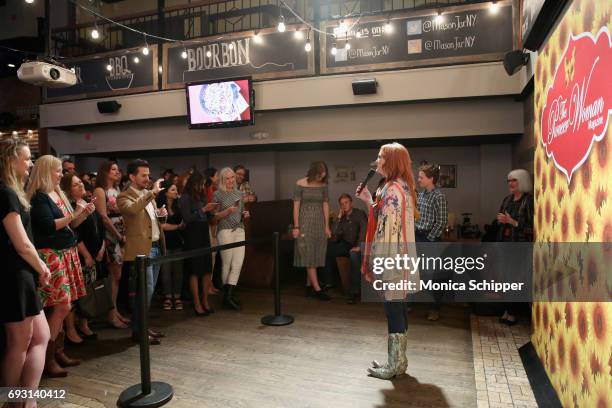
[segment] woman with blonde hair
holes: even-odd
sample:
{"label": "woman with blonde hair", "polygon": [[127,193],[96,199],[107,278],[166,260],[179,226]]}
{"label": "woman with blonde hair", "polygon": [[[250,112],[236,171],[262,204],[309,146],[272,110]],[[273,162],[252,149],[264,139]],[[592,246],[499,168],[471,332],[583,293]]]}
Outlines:
{"label": "woman with blonde hair", "polygon": [[[2,272],[3,293],[0,297],[0,320],[4,329],[6,348],[0,367],[0,387],[37,389],[41,378],[49,335],[49,329],[37,291],[37,285],[46,285],[50,276],[49,269],[39,257],[32,242],[31,224],[29,211],[30,205],[22,187],[32,165],[30,151],[26,143],[17,139],[9,138],[0,141],[0,255],[3,261]],[[37,402],[31,400],[26,402],[25,407],[35,407]]]}
{"label": "woman with blonde hair", "polygon": [[59,186],[63,174],[61,160],[51,155],[45,155],[38,159],[31,173],[27,188],[27,197],[30,199],[34,239],[34,243],[40,257],[47,265],[51,273],[50,283],[38,289],[44,306],[47,310],[47,319],[50,331],[50,339],[47,349],[45,373],[52,377],[64,377],[68,373],[60,367],[78,365],[80,361],[68,358],[63,350],[64,336],[62,326],[71,309],[71,303],[86,294],[81,266],[78,255],[76,235],[71,228],[78,226],[86,217],[94,211],[94,205],[79,201],[74,211],[67,198]]}
{"label": "woman with blonde hair", "polygon": [[[249,217],[249,212],[244,210],[244,205],[243,201],[244,195],[237,187],[236,180],[236,175],[231,168],[225,167],[219,173],[219,185],[213,196],[213,202],[219,203],[220,207],[214,218],[218,220],[217,231],[217,237],[219,245],[224,245],[245,240],[244,218]],[[234,290],[239,278],[245,254],[245,247],[242,246],[221,251],[223,293],[224,291],[223,306],[236,310],[240,309],[240,303],[236,297]]]}
{"label": "woman with blonde hair", "polygon": [[[376,163],[376,171],[385,178],[385,183],[377,191],[374,200],[366,187],[360,190],[361,184],[357,190],[357,196],[364,201],[369,208],[368,224],[362,270],[365,280],[371,284],[376,280],[383,284],[396,284],[410,281],[418,288],[419,274],[417,269],[409,270],[395,266],[374,272],[373,259],[380,258],[390,258],[395,259],[397,255],[416,258],[414,222],[417,218],[415,186],[411,160],[408,150],[399,143],[384,144],[380,149]],[[368,371],[372,376],[383,379],[389,379],[405,373],[408,364],[406,355],[407,339],[407,319],[406,296],[418,290],[395,289],[391,285],[383,287],[379,292],[384,298],[384,307],[388,325],[388,362],[382,365],[375,361]]]}
{"label": "woman with blonde hair", "polygon": [[121,279],[123,259],[123,251],[122,246],[125,242],[123,219],[119,211],[117,204],[117,198],[120,192],[118,187],[121,179],[121,173],[116,162],[106,161],[101,164],[97,174],[95,188],[93,194],[95,200],[94,204],[103,226],[105,230],[105,241],[106,261],[111,280],[112,301],[114,307],[109,313],[107,319],[110,325],[116,328],[127,328],[130,320],[122,316],[117,309],[117,299],[119,291],[119,284]]}

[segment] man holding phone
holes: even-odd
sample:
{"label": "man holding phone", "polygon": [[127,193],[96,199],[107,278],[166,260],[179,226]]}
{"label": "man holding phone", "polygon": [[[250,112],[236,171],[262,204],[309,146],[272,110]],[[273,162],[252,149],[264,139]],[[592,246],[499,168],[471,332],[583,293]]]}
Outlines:
{"label": "man holding phone", "polygon": [[[151,259],[165,254],[165,244],[163,231],[157,217],[166,217],[168,211],[164,208],[158,209],[155,202],[155,198],[162,189],[160,185],[163,179],[157,180],[153,185],[151,190],[147,190],[150,172],[149,165],[146,161],[138,159],[128,164],[127,170],[131,183],[130,187],[120,194],[117,199],[117,204],[124,221],[126,240],[124,250],[124,261],[129,262],[130,278],[130,299],[132,303],[132,337],[133,341],[139,341],[138,331],[141,318],[138,305],[140,296],[145,295],[149,306],[159,274],[160,265],[146,267],[147,284],[147,294],[137,292],[137,273],[134,262],[137,255],[148,255]],[[162,333],[149,329],[149,344],[160,344],[159,338],[164,337]]]}

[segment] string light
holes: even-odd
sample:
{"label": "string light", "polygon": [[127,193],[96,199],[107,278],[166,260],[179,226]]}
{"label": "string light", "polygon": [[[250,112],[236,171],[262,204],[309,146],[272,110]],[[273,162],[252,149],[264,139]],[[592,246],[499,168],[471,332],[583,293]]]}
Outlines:
{"label": "string light", "polygon": [[94,28],[91,32],[91,35],[92,39],[99,39],[99,33],[98,28],[96,23],[94,26]]}
{"label": "string light", "polygon": [[336,42],[332,43],[331,53],[332,55],[336,55],[337,53],[336,43],[334,43]]}
{"label": "string light", "polygon": [[7,67],[14,68],[15,68],[15,65],[11,63],[6,64],[9,66]]}
{"label": "string light", "polygon": [[24,1],[28,4],[33,4],[34,2],[34,0],[26,0]]}
{"label": "string light", "polygon": [[186,59],[188,55],[186,49],[184,49],[181,54],[181,58],[184,59]]}
{"label": "string light", "polygon": [[393,26],[391,23],[390,19],[388,19],[384,25],[383,30],[384,28],[384,32],[389,34],[393,32]]}
{"label": "string light", "polygon": [[234,48],[234,43],[232,42],[230,42],[228,46],[229,51],[230,50],[233,50]]}
{"label": "string light", "polygon": [[298,29],[296,29],[294,33],[294,37],[295,39],[300,40],[304,38],[304,35],[302,31]]}
{"label": "string light", "polygon": [[12,131],[12,135],[14,136],[18,136],[18,132],[16,131]]}
{"label": "string light", "polygon": [[499,9],[499,5],[498,5],[496,0],[491,2],[490,11],[492,14],[496,14],[497,13]]}
{"label": "string light", "polygon": [[142,50],[142,54],[146,56],[149,55],[149,50],[146,36],[147,37],[146,33],[145,32],[144,37],[145,45]]}
{"label": "string light", "polygon": [[112,66],[109,64],[107,64],[106,68],[108,71],[112,71]]}
{"label": "string light", "polygon": [[357,31],[355,35],[356,38],[361,38],[362,36],[361,32],[359,31]]}
{"label": "string light", "polygon": [[253,41],[257,44],[261,44],[263,41],[263,39],[261,35],[257,30],[254,34],[253,39]]}
{"label": "string light", "polygon": [[443,22],[444,20],[444,16],[443,18],[442,11],[440,10],[438,10],[435,20],[435,22],[439,24]]}
{"label": "string light", "polygon": [[211,58],[212,56],[212,52],[209,50],[206,51],[206,56],[207,58]]}
{"label": "string light", "polygon": [[349,41],[347,40],[346,39],[345,48],[346,50],[350,50],[351,49],[351,45]]}
{"label": "string light", "polygon": [[284,17],[281,13],[280,18],[280,20],[277,27],[277,30],[282,33],[283,31],[284,33],[286,29],[285,20],[284,22]]}
{"label": "string light", "polygon": [[310,52],[312,49],[312,47],[310,39],[310,31],[309,29],[306,42],[304,47],[306,52]]}
{"label": "string light", "polygon": [[161,65],[158,67],[158,71],[160,74],[163,73],[163,69]]}
{"label": "string light", "polygon": [[138,56],[135,56],[133,59],[134,63],[137,63],[137,65],[140,61]]}

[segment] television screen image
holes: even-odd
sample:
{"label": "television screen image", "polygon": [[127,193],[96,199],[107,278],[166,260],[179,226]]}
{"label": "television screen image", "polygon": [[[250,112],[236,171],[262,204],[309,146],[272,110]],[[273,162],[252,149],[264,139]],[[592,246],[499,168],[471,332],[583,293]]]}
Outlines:
{"label": "television screen image", "polygon": [[236,79],[232,80],[215,81],[187,84],[187,99],[190,128],[224,127],[249,125],[253,122],[251,82],[249,79]]}

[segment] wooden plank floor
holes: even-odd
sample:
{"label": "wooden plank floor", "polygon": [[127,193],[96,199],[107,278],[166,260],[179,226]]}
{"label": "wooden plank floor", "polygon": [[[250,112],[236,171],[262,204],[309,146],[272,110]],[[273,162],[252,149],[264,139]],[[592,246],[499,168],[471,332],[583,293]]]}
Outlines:
{"label": "wooden plank floor", "polygon": [[[175,397],[168,406],[175,407],[476,407],[476,395],[469,315],[468,310],[456,305],[443,308],[442,319],[436,323],[425,320],[426,309],[418,306],[412,311],[409,324],[409,375],[392,381],[384,381],[366,376],[366,369],[372,359],[382,360],[386,359],[386,323],[381,304],[346,305],[341,297],[326,303],[303,297],[299,287],[285,291],[283,298],[284,311],[295,316],[295,324],[283,327],[268,327],[260,324],[260,317],[273,311],[271,292],[241,290],[240,295],[246,310],[239,312],[220,310],[208,317],[195,317],[192,312],[162,312],[157,306],[151,313],[153,325],[168,334],[162,345],[151,347],[152,379],[170,383],[174,387]],[[109,407],[114,406],[119,393],[128,386],[140,382],[138,348],[127,338],[128,330],[99,330],[100,339],[87,345],[70,349],[71,355],[84,358],[82,366],[71,368],[68,378],[42,381],[44,386],[68,387],[70,394],[91,398]]]}

